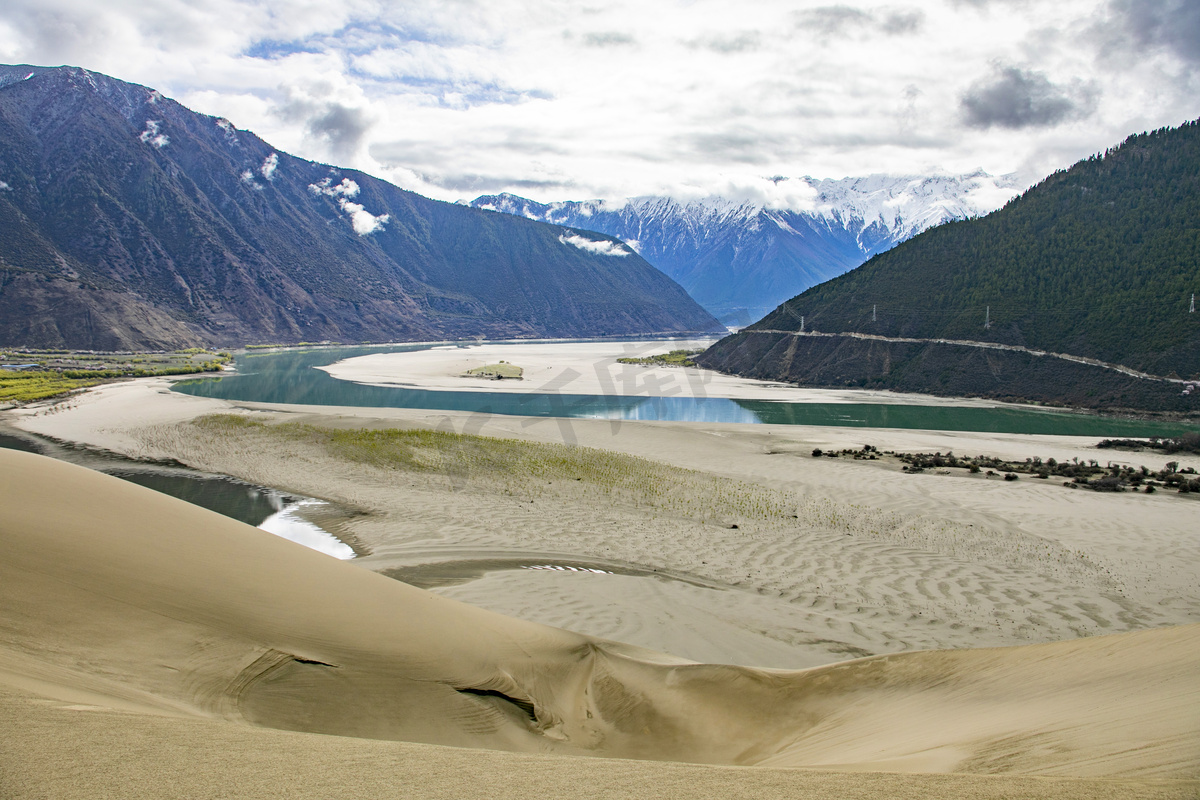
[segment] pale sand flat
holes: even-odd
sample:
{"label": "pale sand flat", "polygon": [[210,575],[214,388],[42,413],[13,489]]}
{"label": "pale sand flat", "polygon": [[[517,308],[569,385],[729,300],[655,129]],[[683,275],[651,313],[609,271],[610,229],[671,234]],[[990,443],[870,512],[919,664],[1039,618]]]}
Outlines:
{"label": "pale sand flat", "polygon": [[[442,346],[427,350],[362,355],[319,368],[338,379],[365,384],[423,389],[517,393],[540,392],[593,395],[730,398],[823,403],[876,403],[954,406],[997,406],[1000,402],[865,390],[805,389],[777,382],[742,378],[703,369],[618,363],[618,358],[641,358],[674,350],[705,348],[716,339],[700,340],[498,344],[489,343],[469,346]],[[504,361],[524,369],[522,380],[493,380],[465,376],[466,371]]]}
{"label": "pale sand flat", "polygon": [[[94,760],[100,747],[114,754],[154,728],[175,742],[220,739],[226,733],[180,717],[196,717],[315,732],[542,753],[583,754],[720,763],[922,772],[996,772],[1083,777],[1196,778],[1200,773],[1200,625],[1003,649],[906,653],[790,673],[698,664],[494,614],[424,592],[117,479],[27,453],[0,452],[0,605],[5,609],[0,681],[18,694],[3,713],[30,721],[30,730],[65,729]],[[36,740],[26,733],[5,737],[4,757],[25,786],[59,775],[71,787],[53,753],[35,759]],[[278,746],[282,764],[326,746],[292,738]],[[87,716],[88,705],[156,715]],[[30,693],[58,701],[51,710],[25,699]],[[1181,787],[1144,784],[1138,791],[1176,791]],[[141,742],[137,746],[163,759],[169,754]],[[1051,796],[1066,784],[1038,784]],[[958,784],[985,792],[997,784]],[[1103,784],[1120,795],[1125,784]]]}

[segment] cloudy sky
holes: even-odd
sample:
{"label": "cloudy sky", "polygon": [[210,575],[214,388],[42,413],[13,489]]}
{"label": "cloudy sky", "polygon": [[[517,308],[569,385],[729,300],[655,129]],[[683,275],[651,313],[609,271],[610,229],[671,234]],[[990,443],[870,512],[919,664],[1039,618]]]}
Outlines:
{"label": "cloudy sky", "polygon": [[940,0],[852,4],[764,0],[407,0],[6,0],[0,8],[0,62],[80,66],[157,88],[197,111],[224,116],[294,154],[360,169],[432,196],[450,200],[507,190],[541,201],[654,194],[751,196],[767,187],[785,204],[788,183],[767,180],[779,176],[840,177],[873,173],[916,174],[984,170],[1032,181],[1135,133],[1200,117],[1200,3],[1195,0]]}

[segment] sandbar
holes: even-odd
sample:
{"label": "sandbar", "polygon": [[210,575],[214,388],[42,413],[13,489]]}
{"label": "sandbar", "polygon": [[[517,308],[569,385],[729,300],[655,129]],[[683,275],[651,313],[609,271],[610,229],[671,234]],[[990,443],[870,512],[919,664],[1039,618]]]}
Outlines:
{"label": "sandbar", "polygon": [[[995,401],[866,390],[815,389],[733,376],[699,368],[619,363],[619,358],[641,358],[680,349],[704,348],[715,340],[581,342],[492,343],[473,345],[442,345],[426,350],[362,355],[319,368],[336,378],[363,384],[432,390],[658,397],[724,398],[829,403],[884,403],[888,404],[973,407],[1001,405]],[[468,370],[504,361],[524,369],[522,380],[496,380],[465,375]]]}

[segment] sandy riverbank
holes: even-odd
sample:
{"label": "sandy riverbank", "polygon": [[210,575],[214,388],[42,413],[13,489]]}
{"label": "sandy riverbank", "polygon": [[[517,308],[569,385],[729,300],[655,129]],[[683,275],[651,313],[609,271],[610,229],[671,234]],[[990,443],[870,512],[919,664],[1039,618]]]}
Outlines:
{"label": "sandy riverbank", "polygon": [[[198,468],[321,498],[364,513],[324,522],[373,554],[356,565],[415,579],[443,594],[507,614],[670,652],[693,660],[788,668],[815,666],[853,656],[926,648],[1010,645],[1200,621],[1200,543],[1193,534],[1196,502],[1172,493],[1103,495],[1068,490],[1056,483],[908,474],[878,463],[810,458],[810,450],[875,445],[882,449],[982,453],[1010,458],[1109,458],[1087,438],[913,431],[541,419],[413,410],[235,405],[168,392],[166,380],[148,380],[103,387],[50,414],[26,408],[17,424],[28,430],[146,458],[176,458]],[[462,465],[419,474],[346,461],[309,442],[279,440],[254,431],[201,431],[187,422],[200,415],[236,408],[256,419],[303,422],[345,428],[403,428],[474,433],[534,443],[572,442],[687,470],[675,491],[683,504],[702,506],[718,482],[741,481],[759,504],[790,509],[772,518],[720,508],[706,517],[611,497],[587,482],[559,481],[535,487],[491,483]],[[554,565],[591,566],[602,573],[525,569]],[[1123,452],[1122,459],[1142,463],[1156,454]]]}
{"label": "sandy riverbank", "polygon": [[[420,351],[363,355],[320,368],[337,379],[366,384],[436,390],[479,391],[512,393],[555,392],[564,394],[660,397],[700,397],[828,403],[877,403],[937,406],[996,406],[994,401],[858,390],[808,389],[778,383],[736,377],[702,369],[618,363],[618,358],[640,358],[679,349],[698,349],[712,343],[711,339],[638,342],[608,342],[448,345]],[[522,380],[497,380],[467,376],[467,370],[503,362],[523,368]]]}
{"label": "sandy riverbank", "polygon": [[[762,745],[763,762],[909,771],[1007,771],[1036,774],[1197,777],[1200,754],[1194,744],[1200,721],[1178,708],[1193,708],[1199,655],[1194,635],[1148,629],[1200,621],[1200,545],[1194,537],[1195,502],[1173,495],[1096,495],[1031,481],[1010,482],[906,473],[875,463],[810,458],[812,447],[861,447],[1019,456],[1101,458],[1162,466],[1155,454],[1100,454],[1089,439],[911,431],[536,419],[406,410],[271,407],[207,400],[166,392],[167,381],[147,380],[104,387],[51,411],[47,405],[8,415],[24,429],[144,457],[173,457],[204,469],[333,501],[364,513],[338,522],[373,554],[343,566],[365,586],[402,585],[367,572],[417,576],[447,601],[460,600],[525,619],[516,626],[558,625],[578,633],[550,635],[552,653],[573,652],[587,636],[623,641],[692,661],[789,668],[820,667],[855,656],[955,647],[957,690],[935,702],[929,717],[911,715],[935,699],[922,688],[951,663],[925,654],[903,656],[913,671],[901,690],[867,702],[854,681],[845,705],[828,706],[836,725],[802,746]],[[190,422],[200,415],[227,410],[268,423],[294,421],[341,429],[395,427],[477,433],[537,444],[569,441],[655,462],[646,474],[672,488],[672,504],[609,490],[594,481],[515,481],[452,459],[435,470],[411,471],[343,457],[311,438],[279,436],[267,428],[202,428]],[[296,585],[296,577],[265,578],[242,559],[235,575],[211,574],[207,580],[241,586],[263,609],[239,609],[259,622],[238,621],[235,639],[257,641],[277,603],[294,600],[276,584]],[[1190,665],[1143,697],[1130,672],[1088,673],[1106,651],[1140,676]],[[149,627],[147,637],[202,659],[224,660],[225,644],[195,648],[187,634]],[[1069,738],[1089,728],[1141,731],[1139,755],[1116,754],[1125,745]],[[107,567],[126,577],[148,573],[159,588],[174,585],[159,560],[147,565],[126,552]],[[177,663],[133,647],[119,657],[132,676],[121,685],[149,692],[134,662]],[[713,499],[736,481],[745,509],[712,515]],[[206,595],[156,599],[157,608],[218,602]],[[468,741],[405,733],[404,738],[495,747],[487,737]],[[970,648],[1047,642],[1048,650],[977,651]],[[129,512],[114,508],[107,536],[125,530]],[[389,595],[362,602],[396,608],[416,601]],[[236,656],[218,670],[246,669],[261,656]],[[1149,631],[1131,639],[1084,639],[1101,633]],[[70,652],[70,637],[42,644],[47,652]],[[354,618],[360,611],[327,598],[333,612]],[[391,650],[366,657],[373,665],[401,657]],[[479,610],[441,620],[455,630]],[[188,705],[177,687],[154,695]],[[594,568],[599,572],[523,568],[554,565]],[[344,639],[339,654],[373,647]],[[227,680],[191,675],[188,687]],[[323,573],[298,581],[307,586],[333,579]],[[1079,695],[1109,681],[1123,688]],[[65,682],[78,688],[96,681],[76,675]],[[742,725],[701,715],[705,725]],[[903,732],[887,727],[891,717],[905,721]],[[1023,691],[1045,675],[1044,691]],[[90,487],[97,502],[113,490]],[[1072,753],[1045,761],[1045,749]],[[286,690],[270,702],[296,702]],[[662,661],[639,650],[634,661]],[[189,550],[188,563],[211,557]],[[1151,712],[1169,725],[1143,722]],[[43,565],[68,557],[56,550]],[[999,705],[974,706],[985,695]],[[659,689],[636,688],[651,700]]]}

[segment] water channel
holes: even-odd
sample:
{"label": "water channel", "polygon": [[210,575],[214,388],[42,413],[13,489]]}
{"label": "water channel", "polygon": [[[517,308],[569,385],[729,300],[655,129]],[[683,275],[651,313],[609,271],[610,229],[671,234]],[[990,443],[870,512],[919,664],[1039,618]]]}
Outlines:
{"label": "water channel", "polygon": [[32,435],[0,433],[0,447],[45,455],[99,471],[180,499],[341,559],[354,558],[354,550],[302,516],[304,509],[324,501],[290,495],[271,488],[252,485],[226,476],[206,474],[180,466],[135,461],[115,454],[73,447]]}
{"label": "water channel", "polygon": [[505,393],[432,390],[364,385],[336,379],[317,367],[365,354],[422,350],[434,345],[337,347],[239,355],[235,375],[178,382],[174,390],[200,396],[240,401],[339,406],[428,409],[525,416],[674,421],[727,422],[753,424],[867,427],[1008,433],[1122,437],[1175,436],[1197,427],[1175,422],[1126,419],[1082,413],[1004,405],[932,406],[873,403],[813,403],[677,396],[669,398],[551,393]]}

